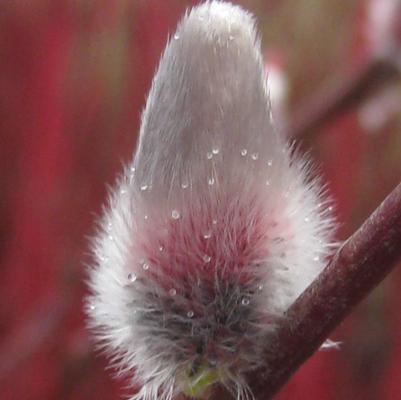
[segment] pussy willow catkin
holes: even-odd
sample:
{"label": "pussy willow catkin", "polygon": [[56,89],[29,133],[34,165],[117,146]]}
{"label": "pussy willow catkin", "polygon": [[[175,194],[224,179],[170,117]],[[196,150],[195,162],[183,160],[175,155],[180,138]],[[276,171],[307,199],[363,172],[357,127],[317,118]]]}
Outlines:
{"label": "pussy willow catkin", "polygon": [[131,398],[141,400],[170,399],[180,392],[196,397],[205,397],[212,383],[219,382],[226,386],[237,399],[252,398],[243,374],[263,363],[263,347],[280,317],[323,267],[331,246],[333,223],[330,205],[317,178],[311,177],[309,164],[292,149],[274,128],[270,114],[270,106],[265,73],[253,17],[242,9],[225,2],[211,1],[194,8],[185,15],[164,51],[143,112],[138,148],[132,163],[125,170],[114,190],[93,242],[94,263],[89,272],[90,293],[87,310],[91,327],[100,345],[106,349],[119,372],[130,376],[139,391]]}

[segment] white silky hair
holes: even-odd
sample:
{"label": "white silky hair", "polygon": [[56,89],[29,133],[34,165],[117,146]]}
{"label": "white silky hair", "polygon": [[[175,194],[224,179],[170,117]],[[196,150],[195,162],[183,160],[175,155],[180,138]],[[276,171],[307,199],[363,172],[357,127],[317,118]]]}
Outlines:
{"label": "white silky hair", "polygon": [[[132,164],[127,167],[112,193],[93,242],[94,263],[89,272],[90,296],[87,303],[88,322],[100,346],[108,351],[118,372],[132,376],[132,385],[140,389],[131,399],[140,400],[171,399],[185,388],[188,371],[199,359],[216,367],[222,382],[239,399],[253,398],[244,378],[244,373],[263,363],[263,349],[269,335],[275,328],[274,318],[280,317],[323,268],[332,247],[333,223],[330,203],[318,179],[310,176],[310,166],[284,140],[271,122],[269,97],[260,46],[253,17],[241,8],[226,2],[210,1],[193,8],[186,14],[168,43],[156,72],[143,114],[138,147]],[[194,342],[202,349],[191,352]]]}

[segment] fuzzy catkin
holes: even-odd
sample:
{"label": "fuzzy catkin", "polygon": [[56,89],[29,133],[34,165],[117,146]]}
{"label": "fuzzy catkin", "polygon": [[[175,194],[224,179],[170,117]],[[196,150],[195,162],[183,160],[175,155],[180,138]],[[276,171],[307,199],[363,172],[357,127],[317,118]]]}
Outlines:
{"label": "fuzzy catkin", "polygon": [[194,8],[185,15],[164,51],[143,112],[138,148],[132,164],[127,167],[112,194],[93,244],[94,263],[89,272],[91,295],[88,300],[89,323],[100,345],[108,351],[119,373],[128,373],[139,390],[133,399],[143,400],[170,399],[180,392],[201,397],[212,383],[220,381],[240,400],[252,397],[243,375],[263,363],[263,348],[278,319],[321,270],[330,251],[333,228],[330,205],[318,179],[311,177],[309,164],[299,157],[274,128],[270,115],[270,106],[265,74],[253,17],[239,7],[224,2],[210,1]]}

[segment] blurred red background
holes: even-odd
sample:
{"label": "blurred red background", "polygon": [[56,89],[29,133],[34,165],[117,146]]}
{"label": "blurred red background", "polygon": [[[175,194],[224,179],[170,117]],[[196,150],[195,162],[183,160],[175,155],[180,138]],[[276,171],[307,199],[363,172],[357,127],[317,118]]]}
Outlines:
{"label": "blurred red background", "polygon": [[[177,0],[13,0],[0,4],[0,221],[0,398],[7,400],[119,399],[126,394],[123,383],[113,380],[104,357],[95,355],[85,328],[81,302],[85,292],[85,263],[89,262],[87,237],[93,232],[95,216],[99,214],[107,194],[107,184],[112,184],[123,163],[129,161],[135,148],[141,110],[163,47],[185,9],[197,1]],[[245,0],[237,2],[255,13],[262,36],[267,66],[273,73],[278,122],[290,127],[293,115],[311,119],[307,106],[316,92],[324,103],[326,83],[339,86],[353,67],[379,58],[390,64],[400,61],[401,14],[385,12],[389,4],[401,4],[398,0],[351,0],[346,2],[298,0]],[[338,238],[344,239],[355,230],[399,181],[401,174],[401,80],[399,74],[391,79],[381,77],[374,89],[297,139],[321,166],[331,192],[336,201],[340,227]],[[355,311],[331,337],[343,342],[340,351],[318,352],[299,371],[276,398],[283,399],[401,399],[401,272],[398,268]]]}

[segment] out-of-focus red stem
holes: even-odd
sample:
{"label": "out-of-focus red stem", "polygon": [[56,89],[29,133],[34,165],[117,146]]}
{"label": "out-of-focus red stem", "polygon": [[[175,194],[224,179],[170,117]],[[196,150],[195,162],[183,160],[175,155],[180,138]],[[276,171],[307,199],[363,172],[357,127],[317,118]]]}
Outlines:
{"label": "out-of-focus red stem", "polygon": [[338,115],[356,105],[366,98],[379,87],[383,85],[399,76],[399,70],[390,61],[373,58],[368,58],[362,60],[348,71],[343,74],[322,87],[319,91],[304,101],[302,106],[294,112],[291,123],[288,128],[288,137],[298,138],[311,134],[325,123],[333,119]]}
{"label": "out-of-focus red stem", "polygon": [[306,290],[289,309],[282,323],[266,349],[266,361],[267,369],[252,374],[249,383],[257,399],[269,400],[284,384],[303,362],[315,352],[332,331],[351,311],[391,270],[401,258],[401,182],[358,230],[341,246],[331,262],[314,282]]}
{"label": "out-of-focus red stem", "polygon": [[57,345],[58,332],[63,321],[72,310],[72,296],[64,292],[62,297],[58,291],[52,292],[41,301],[36,310],[8,335],[0,346],[0,354],[2,355],[0,361],[0,383],[14,372],[25,361],[41,349],[45,343],[51,343]]}

